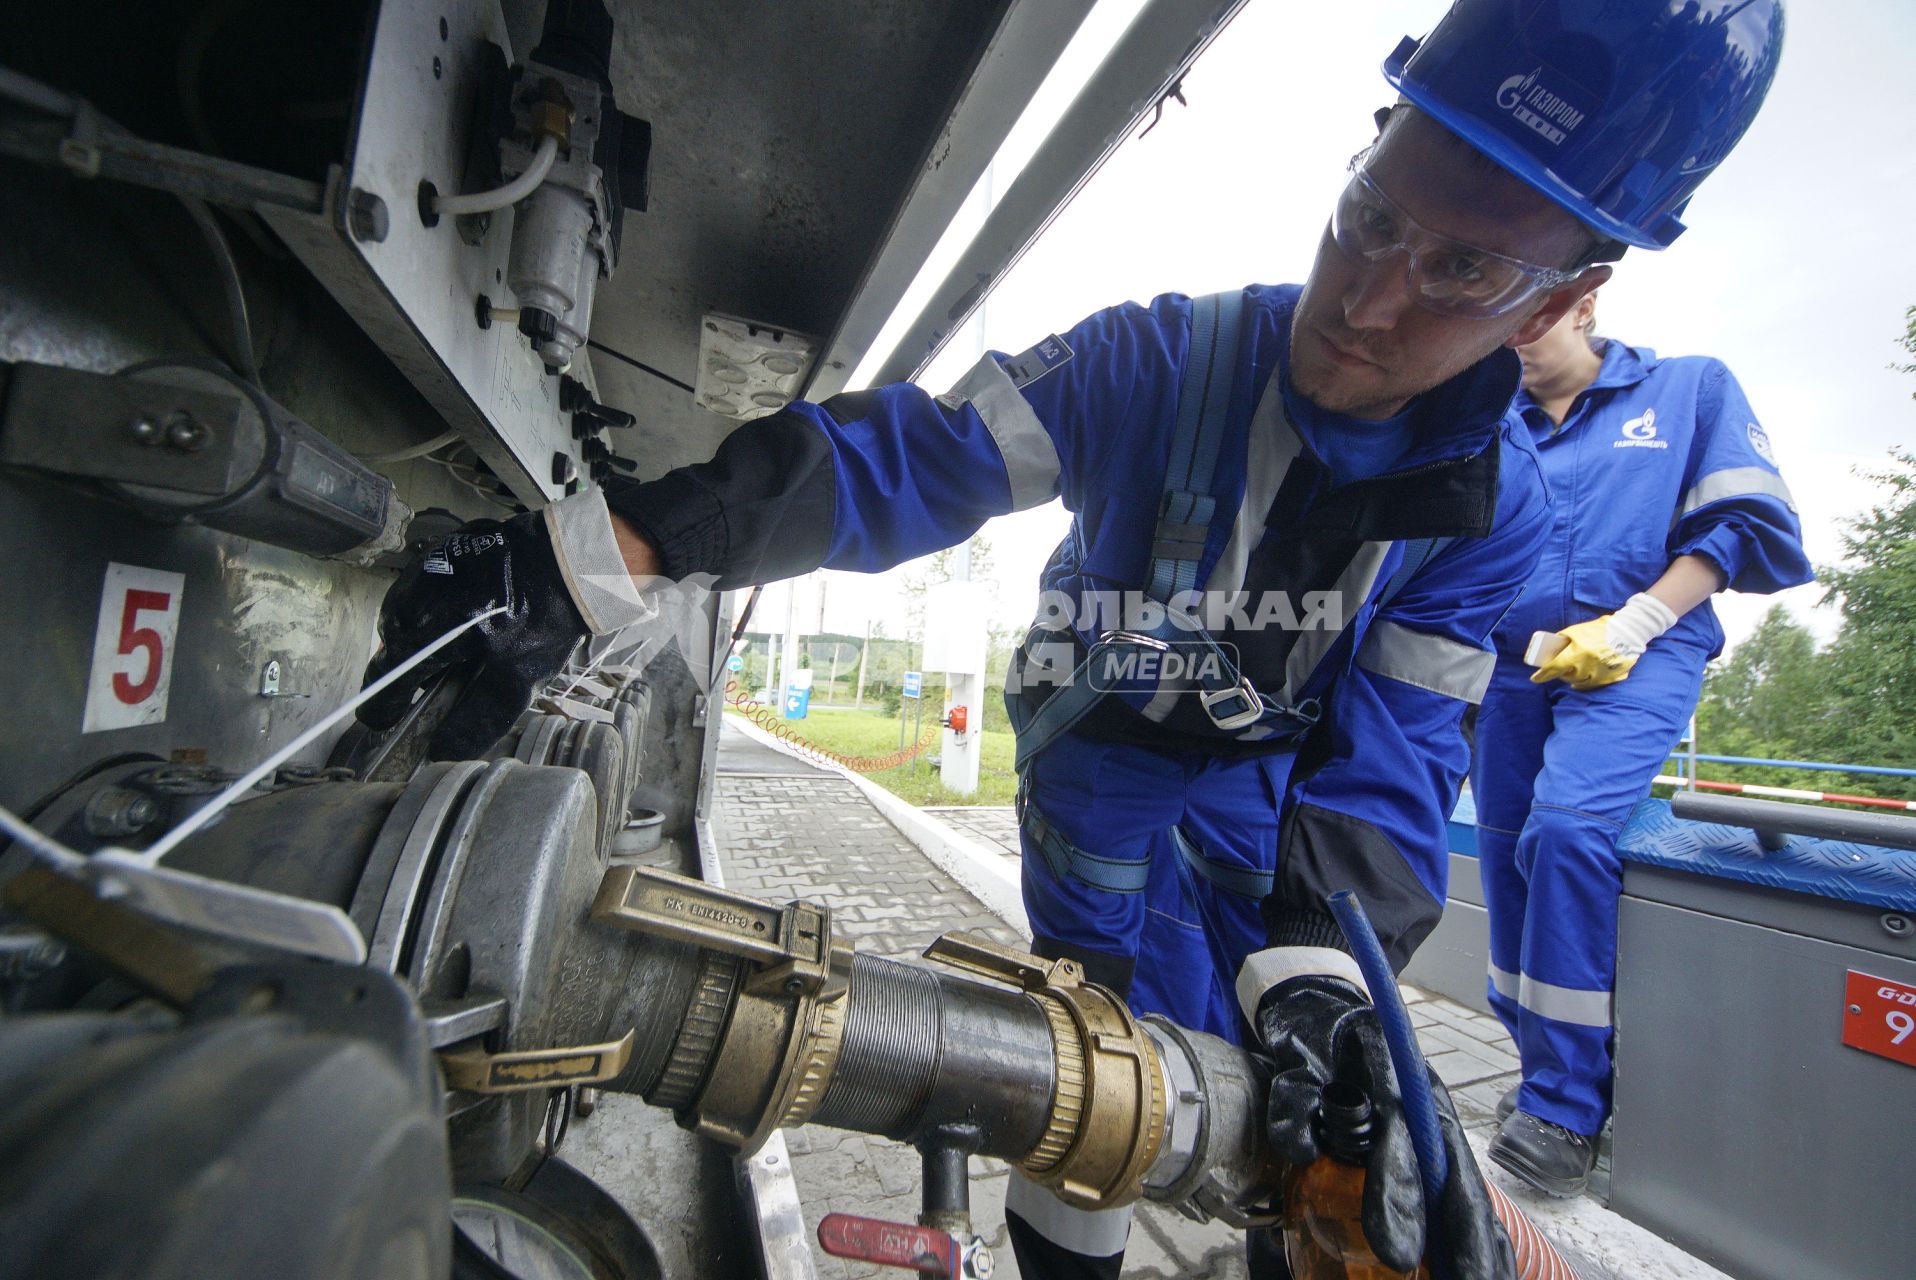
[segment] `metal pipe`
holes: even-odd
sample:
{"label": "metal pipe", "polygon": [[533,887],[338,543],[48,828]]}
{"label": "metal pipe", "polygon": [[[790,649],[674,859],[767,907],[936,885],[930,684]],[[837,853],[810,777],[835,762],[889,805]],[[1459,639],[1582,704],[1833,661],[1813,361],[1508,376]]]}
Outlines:
{"label": "metal pipe", "polygon": [[[181,865],[248,883],[300,871],[316,878],[306,891],[350,903],[355,919],[388,919],[418,937],[404,971],[443,1026],[434,1046],[488,1082],[487,1063],[513,1065],[498,1085],[461,1086],[511,1094],[508,1108],[465,1108],[453,1125],[459,1167],[501,1173],[517,1166],[556,1072],[674,1109],[683,1124],[750,1152],[783,1127],[812,1121],[914,1143],[925,1161],[928,1217],[958,1236],[966,1208],[965,1159],[979,1153],[1006,1159],[1076,1207],[1101,1209],[1143,1197],[1243,1227],[1279,1222],[1288,1175],[1269,1151],[1265,1118],[1271,1070],[1261,1058],[1216,1038],[1132,1014],[1070,961],[1046,961],[967,934],[946,935],[925,953],[942,968],[857,954],[832,938],[828,907],[800,902],[779,905],[651,868],[605,865],[590,835],[592,789],[575,773],[504,761],[433,766],[410,785],[345,782],[293,789],[247,804],[181,852]],[[323,834],[328,859],[284,858],[299,832]],[[412,874],[400,874],[403,852],[441,850]],[[436,809],[429,802],[462,777],[470,781]],[[359,870],[351,876],[318,871],[335,860]]]}
{"label": "metal pipe", "polygon": [[1673,815],[1687,820],[1748,828],[1758,832],[1788,833],[1916,851],[1916,820],[1890,815],[1821,809],[1792,804],[1713,795],[1686,793],[1673,796],[1671,806]]}

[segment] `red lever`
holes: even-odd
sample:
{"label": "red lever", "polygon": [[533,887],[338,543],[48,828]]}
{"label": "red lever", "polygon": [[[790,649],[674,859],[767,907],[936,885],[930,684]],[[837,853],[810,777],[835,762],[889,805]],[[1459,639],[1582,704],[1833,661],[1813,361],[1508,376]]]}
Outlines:
{"label": "red lever", "polygon": [[829,1255],[881,1265],[912,1269],[927,1275],[956,1278],[961,1276],[961,1256],[957,1242],[950,1234],[928,1227],[890,1222],[840,1213],[830,1213],[820,1221],[817,1232],[820,1245]]}

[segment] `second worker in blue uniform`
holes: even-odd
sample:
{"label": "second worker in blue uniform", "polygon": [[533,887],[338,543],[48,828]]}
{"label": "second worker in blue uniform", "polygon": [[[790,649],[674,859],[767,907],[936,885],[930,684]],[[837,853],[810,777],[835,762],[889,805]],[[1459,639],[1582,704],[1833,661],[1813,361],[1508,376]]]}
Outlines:
{"label": "second worker in blue uniform", "polygon": [[[1611,1001],[1622,868],[1615,846],[1622,826],[1674,749],[1698,700],[1706,665],[1725,640],[1707,597],[1725,587],[1764,594],[1810,580],[1794,505],[1763,427],[1727,367],[1704,356],[1660,359],[1650,350],[1591,337],[1596,295],[1590,294],[1540,341],[1522,348],[1525,388],[1515,406],[1540,458],[1552,498],[1549,539],[1521,598],[1496,630],[1497,664],[1478,722],[1472,778],[1483,886],[1491,926],[1489,1000],[1519,1046],[1524,1077],[1491,1150],[1492,1159],[1544,1191],[1567,1196],[1583,1189],[1609,1109]],[[1524,660],[1535,635],[1555,654],[1535,669]]]}

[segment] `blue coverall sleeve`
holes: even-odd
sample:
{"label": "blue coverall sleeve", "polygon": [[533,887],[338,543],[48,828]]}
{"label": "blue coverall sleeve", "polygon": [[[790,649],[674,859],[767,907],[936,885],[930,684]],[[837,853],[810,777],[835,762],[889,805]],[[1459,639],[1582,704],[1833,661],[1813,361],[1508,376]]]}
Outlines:
{"label": "blue coverall sleeve", "polygon": [[1792,497],[1774,461],[1769,440],[1732,373],[1714,360],[1698,388],[1696,429],[1670,540],[1670,555],[1700,554],[1714,561],[1723,572],[1729,588],[1764,594],[1810,581],[1814,576],[1802,544],[1801,529]]}
{"label": "blue coverall sleeve", "polygon": [[658,547],[669,577],[711,572],[723,588],[774,580],[822,567],[875,572],[963,541],[990,517],[1062,497],[1071,509],[1097,487],[1114,457],[1146,463],[1153,449],[1160,454],[1189,332],[1189,301],[1171,294],[1147,308],[1130,303],[1109,309],[1015,357],[990,352],[948,393],[936,397],[909,383],[843,394],[819,403],[798,402],[733,432],[709,462],[679,469],[656,481],[606,485],[610,509],[638,525]]}
{"label": "blue coverall sleeve", "polygon": [[1505,446],[1508,453],[1494,531],[1481,538],[1460,538],[1448,545],[1373,619],[1351,668],[1336,684],[1327,711],[1328,738],[1304,758],[1321,760],[1291,787],[1283,822],[1276,889],[1263,910],[1272,945],[1342,945],[1323,900],[1341,888],[1357,890],[1394,966],[1400,970],[1440,917],[1447,887],[1448,853],[1446,825],[1470,761],[1462,724],[1466,708],[1480,702],[1496,662],[1491,633],[1518,596],[1538,561],[1548,533],[1548,502],[1534,454]]}

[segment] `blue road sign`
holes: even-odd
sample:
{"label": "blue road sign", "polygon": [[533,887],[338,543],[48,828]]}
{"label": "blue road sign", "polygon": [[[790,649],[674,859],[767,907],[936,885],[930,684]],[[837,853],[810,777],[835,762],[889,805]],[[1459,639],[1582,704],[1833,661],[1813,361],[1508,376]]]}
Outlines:
{"label": "blue road sign", "polygon": [[906,671],[903,676],[902,697],[917,699],[922,696],[922,673],[917,671]]}

